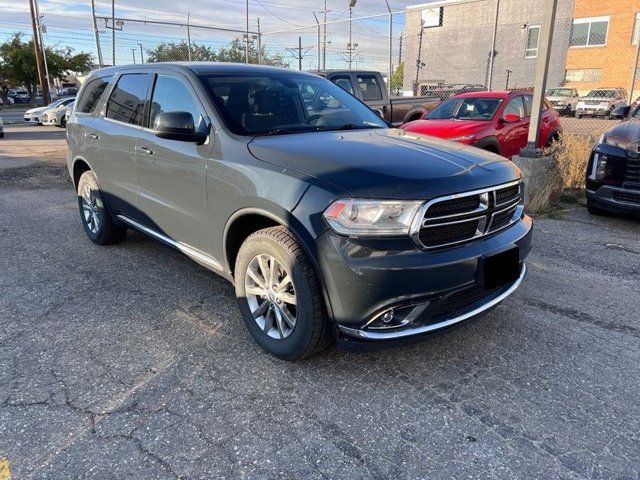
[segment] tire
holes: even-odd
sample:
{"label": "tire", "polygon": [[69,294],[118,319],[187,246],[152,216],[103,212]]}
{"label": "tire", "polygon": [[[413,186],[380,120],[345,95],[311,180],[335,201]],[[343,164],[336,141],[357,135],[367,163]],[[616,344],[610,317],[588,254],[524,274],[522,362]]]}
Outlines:
{"label": "tire", "polygon": [[61,120],[61,126],[62,128],[66,128],[67,122],[66,116],[63,116]]}
{"label": "tire", "polygon": [[576,112],[575,114],[575,118],[577,119],[581,119],[582,117],[582,115]]}
{"label": "tire", "polygon": [[597,206],[592,202],[588,200],[587,201],[587,208],[588,212],[592,215],[599,216],[607,216],[608,214],[606,211],[601,208]]}
{"label": "tire", "polygon": [[118,243],[124,240],[126,236],[127,228],[114,223],[109,213],[98,183],[97,179],[94,173],[90,170],[83,173],[79,180],[77,189],[79,210],[82,224],[87,235],[91,241],[99,245],[105,245]]}
{"label": "tire", "polygon": [[[250,235],[241,246],[236,259],[234,281],[239,307],[246,326],[257,343],[270,354],[285,360],[297,360],[313,355],[326,347],[330,339],[321,289],[314,270],[306,256],[289,230],[281,226],[260,230]],[[265,281],[266,277],[275,278],[270,288],[269,281]],[[261,313],[255,319],[253,314],[259,310]],[[270,271],[276,271],[275,277],[270,277]],[[296,303],[290,302],[292,297]],[[287,276],[292,282],[286,281]],[[283,295],[282,299],[277,295]]]}

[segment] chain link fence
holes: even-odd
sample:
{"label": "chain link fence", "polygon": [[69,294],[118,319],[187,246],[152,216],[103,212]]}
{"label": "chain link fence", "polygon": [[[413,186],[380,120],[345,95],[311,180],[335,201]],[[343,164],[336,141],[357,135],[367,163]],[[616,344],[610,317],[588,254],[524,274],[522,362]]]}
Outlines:
{"label": "chain link fence", "polygon": [[[96,42],[101,65],[160,61],[231,61],[275,65],[304,70],[339,69],[380,71],[387,81],[390,94],[398,96],[426,96],[444,99],[460,91],[527,89],[533,88],[537,67],[545,0],[444,0],[417,5],[394,11],[382,2],[379,13],[358,16],[356,7],[347,9],[340,17],[326,21],[320,12],[310,12],[304,25],[261,31],[259,23],[252,19],[253,31],[223,28],[216,26],[175,22],[145,21],[139,19],[94,15]],[[551,55],[547,71],[547,97],[561,115],[565,130],[571,133],[590,134],[608,128],[613,120],[608,120],[613,107],[636,99],[640,94],[640,75],[632,84],[632,73],[637,70],[637,47],[640,34],[640,0],[621,0],[604,4],[587,0],[558,0]]]}

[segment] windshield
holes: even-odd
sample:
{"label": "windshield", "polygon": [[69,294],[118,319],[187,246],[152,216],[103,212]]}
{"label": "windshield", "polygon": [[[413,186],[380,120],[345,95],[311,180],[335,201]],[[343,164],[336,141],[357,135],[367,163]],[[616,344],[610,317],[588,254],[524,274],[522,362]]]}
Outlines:
{"label": "windshield", "polygon": [[452,119],[475,120],[489,120],[493,118],[499,106],[503,100],[496,98],[471,97],[469,98],[457,98],[449,99],[441,103],[428,113],[424,118],[429,120]]}
{"label": "windshield", "polygon": [[60,105],[66,101],[68,99],[61,99],[54,101],[50,103],[47,107],[56,107]]}
{"label": "windshield", "polygon": [[255,136],[260,135],[276,135],[314,131],[386,128],[387,124],[370,109],[341,88],[329,81],[320,77],[280,73],[270,74],[242,75],[228,75],[216,74],[199,76],[231,132],[241,135]]}
{"label": "windshield", "polygon": [[587,97],[606,98],[615,98],[619,95],[618,94],[616,90],[592,90],[594,91],[590,91]]}
{"label": "windshield", "polygon": [[555,89],[551,89],[547,91],[547,95],[550,96],[563,96],[565,97],[569,96],[573,96],[573,89],[557,88]]}

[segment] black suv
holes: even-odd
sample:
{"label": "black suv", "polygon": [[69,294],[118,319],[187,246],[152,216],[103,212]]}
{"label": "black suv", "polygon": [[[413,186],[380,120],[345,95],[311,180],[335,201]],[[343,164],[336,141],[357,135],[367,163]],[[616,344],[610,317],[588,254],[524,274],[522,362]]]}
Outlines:
{"label": "black suv", "polygon": [[587,205],[590,212],[594,214],[615,213],[640,214],[640,105],[632,109],[628,106],[617,108],[612,114],[617,117],[623,118],[623,122],[611,128],[601,136],[591,152],[586,174],[586,187]]}
{"label": "black suv", "polygon": [[77,191],[81,221],[89,238],[100,245],[123,241],[128,227],[138,230],[175,248],[233,282],[246,326],[260,346],[280,358],[303,358],[321,349],[333,336],[344,347],[401,342],[455,325],[496,305],[517,288],[525,274],[524,262],[531,245],[531,219],[523,214],[521,171],[505,158],[470,147],[391,129],[367,106],[331,82],[314,75],[282,69],[232,64],[158,64],[113,67],[96,71],[87,78],[68,123],[68,167]]}

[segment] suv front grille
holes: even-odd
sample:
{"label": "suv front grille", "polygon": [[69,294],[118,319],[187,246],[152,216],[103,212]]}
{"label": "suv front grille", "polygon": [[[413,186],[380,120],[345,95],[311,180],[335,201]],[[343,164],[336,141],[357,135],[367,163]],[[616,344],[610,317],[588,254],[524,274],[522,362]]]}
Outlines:
{"label": "suv front grille", "polygon": [[636,158],[628,157],[626,166],[624,187],[629,188],[636,189],[640,189],[640,158]]}
{"label": "suv front grille", "polygon": [[430,201],[425,205],[420,227],[418,233],[415,237],[419,244],[428,249],[445,247],[469,241],[500,230],[507,227],[516,221],[521,213],[521,182],[514,182],[509,184],[493,187],[487,189],[438,198]]}

